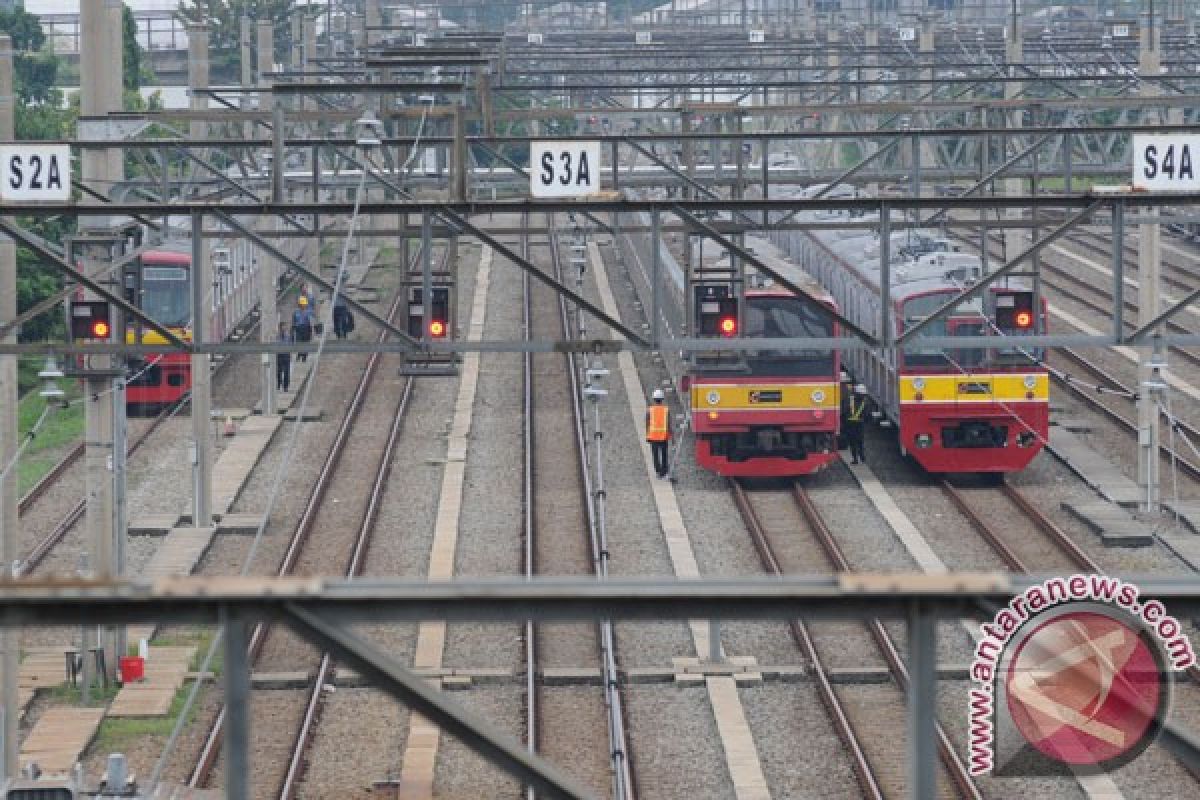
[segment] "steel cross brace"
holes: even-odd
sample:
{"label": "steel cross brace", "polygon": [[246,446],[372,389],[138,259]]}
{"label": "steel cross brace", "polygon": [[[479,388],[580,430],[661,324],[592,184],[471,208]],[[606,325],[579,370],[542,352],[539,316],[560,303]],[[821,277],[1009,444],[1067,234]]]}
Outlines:
{"label": "steel cross brace", "polygon": [[[787,278],[766,265],[752,253],[732,241],[710,226],[678,206],[673,206],[672,211],[686,222],[694,226],[708,237],[767,275],[800,298],[810,298],[809,293],[798,287]],[[837,320],[840,325],[872,347],[879,346],[879,340],[841,314],[823,305],[817,304],[819,311]]]}
{"label": "steel cross brace", "polygon": [[427,717],[445,731],[457,737],[467,746],[524,784],[533,787],[540,796],[576,800],[594,800],[595,796],[543,758],[527,751],[523,744],[506,735],[490,722],[463,709],[445,694],[434,689],[422,678],[401,666],[392,658],[354,635],[343,625],[332,622],[298,604],[288,603],[286,621],[298,634],[352,665],[362,674],[377,681],[381,688],[397,697],[411,709]]}
{"label": "steel cross brace", "polygon": [[906,329],[904,333],[896,339],[896,346],[904,344],[938,320],[945,316],[961,303],[981,295],[996,281],[1012,272],[1022,261],[1045,248],[1099,208],[1105,201],[1097,200],[1067,220],[1061,225],[1028,247],[997,270],[985,276],[977,283],[957,295],[915,325]]}
{"label": "steel cross brace", "polygon": [[183,340],[168,328],[162,325],[120,296],[109,291],[96,281],[77,270],[66,260],[56,254],[38,239],[6,219],[0,218],[0,230],[34,252],[45,262],[103,297],[107,300],[164,337],[173,348],[191,352],[192,348],[191,344]]}
{"label": "steel cross brace", "polygon": [[[810,199],[816,200],[823,197],[844,181],[852,177],[874,161],[898,146],[900,142],[908,138],[902,134],[896,136],[893,140],[875,152],[866,157],[831,181]],[[794,218],[800,209],[796,209],[790,212],[775,223],[772,227],[784,224]]]}

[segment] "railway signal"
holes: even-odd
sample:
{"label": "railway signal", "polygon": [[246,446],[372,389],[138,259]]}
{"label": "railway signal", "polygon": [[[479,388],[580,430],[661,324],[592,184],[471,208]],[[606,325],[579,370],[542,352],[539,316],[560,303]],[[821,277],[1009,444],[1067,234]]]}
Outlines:
{"label": "railway signal", "polygon": [[697,336],[720,336],[728,338],[736,336],[738,332],[738,299],[732,295],[731,287],[723,284],[697,284],[695,288],[695,324]]}
{"label": "railway signal", "polygon": [[996,312],[995,317],[996,325],[1002,332],[1024,332],[1033,330],[1035,320],[1034,311],[1034,297],[1032,291],[1019,291],[996,295]]}
{"label": "railway signal", "polygon": [[109,303],[104,301],[86,301],[73,303],[71,309],[71,334],[73,339],[109,340],[112,332]]}

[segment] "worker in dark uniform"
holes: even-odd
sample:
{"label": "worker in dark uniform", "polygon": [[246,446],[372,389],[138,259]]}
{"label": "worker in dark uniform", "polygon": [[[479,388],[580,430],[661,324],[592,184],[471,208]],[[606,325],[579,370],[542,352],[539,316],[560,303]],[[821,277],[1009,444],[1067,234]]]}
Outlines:
{"label": "worker in dark uniform", "polygon": [[650,442],[655,469],[659,478],[666,478],[668,474],[668,444],[670,437],[670,416],[669,409],[664,403],[665,396],[661,389],[657,389],[652,394],[653,404],[648,407],[646,415],[646,440]]}
{"label": "worker in dark uniform", "polygon": [[[302,294],[298,299],[297,307],[293,313],[292,330],[294,341],[304,343],[311,341],[315,319],[308,297]],[[307,353],[302,352],[297,355],[297,361],[303,362],[307,361]]]}
{"label": "worker in dark uniform", "polygon": [[868,398],[866,386],[860,383],[855,385],[848,405],[843,427],[852,456],[851,464],[857,464],[861,461],[865,463],[864,435],[865,417],[867,413]]}
{"label": "worker in dark uniform", "polygon": [[348,308],[344,281],[339,281],[335,294],[332,312],[332,320],[335,336],[339,339],[345,339],[353,328],[352,316]]}
{"label": "worker in dark uniform", "polygon": [[[277,389],[284,392],[289,392],[290,386],[291,353],[286,352],[276,353],[276,375]],[[278,326],[277,341],[281,343],[289,343],[293,341],[292,336],[285,322],[281,321]]]}

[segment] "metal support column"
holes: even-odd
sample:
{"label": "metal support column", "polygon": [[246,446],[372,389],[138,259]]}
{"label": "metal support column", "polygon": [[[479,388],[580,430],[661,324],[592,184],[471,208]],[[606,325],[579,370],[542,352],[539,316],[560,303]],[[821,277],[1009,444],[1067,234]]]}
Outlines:
{"label": "metal support column", "polygon": [[[260,248],[256,253],[257,269],[256,278],[260,300],[259,340],[264,344],[275,341],[278,337],[277,276],[279,270],[276,260]],[[278,100],[268,100],[269,96],[265,90],[259,96],[260,107],[272,101],[272,179],[270,196],[273,202],[282,202],[283,169],[282,148],[283,127],[282,110]],[[273,67],[274,32],[270,21],[259,20],[256,29],[256,46],[258,57],[256,76],[257,85],[264,90],[270,85],[267,75]],[[265,416],[276,413],[275,373],[272,357],[264,355],[261,359],[260,409]],[[277,220],[268,226],[278,225]],[[314,161],[314,170],[319,170]],[[320,202],[318,197],[313,202]]]}
{"label": "metal support column", "polygon": [[[662,324],[661,299],[662,288],[661,272],[661,213],[656,207],[651,213],[651,283],[651,341],[655,350],[661,350]],[[685,301],[685,305],[690,307],[691,301]],[[688,330],[687,335],[692,335]]]}
{"label": "metal support column", "polygon": [[934,797],[938,794],[936,760],[938,737],[936,723],[936,617],[919,602],[912,602],[908,619],[909,665],[910,681],[908,689],[908,742],[910,762],[909,773],[909,796],[917,800]]}
{"label": "metal support column", "polygon": [[[0,672],[3,682],[0,692],[0,711],[3,715],[3,754],[0,758],[0,781],[17,774],[18,734],[18,631],[6,626],[0,634],[0,646],[3,650]],[[15,457],[18,447],[18,356],[0,356],[0,470],[7,468]],[[0,576],[7,577],[12,564],[18,556],[18,505],[17,470],[14,465],[0,480]],[[15,245],[9,236],[0,236],[0,324],[16,319],[17,266]],[[13,139],[14,128],[13,65],[11,38],[0,33],[0,140]],[[14,330],[0,340],[4,343],[16,343],[18,331]]]}
{"label": "metal support column", "polygon": [[421,227],[422,248],[421,252],[422,266],[422,328],[421,341],[428,343],[431,339],[432,307],[432,223],[429,212],[422,212]]}
{"label": "metal support column", "polygon": [[[1138,484],[1143,500],[1142,509],[1149,512],[1158,512],[1160,497],[1160,475],[1159,446],[1160,438],[1158,405],[1161,393],[1159,387],[1162,381],[1159,366],[1162,355],[1153,348],[1141,345],[1138,378]],[[1155,320],[1159,313],[1161,300],[1161,228],[1157,222],[1139,224],[1138,261],[1138,330]],[[1151,16],[1141,31],[1139,75],[1156,75],[1160,73],[1161,61],[1155,19]],[[1147,81],[1142,84],[1141,95],[1159,95],[1158,85]],[[1120,318],[1122,309],[1117,307],[1114,314]]]}
{"label": "metal support column", "polygon": [[[211,441],[211,374],[208,354],[191,355],[192,391],[191,395],[192,437],[190,457],[193,476],[193,503],[192,524],[196,527],[208,527],[212,526],[211,483],[212,446]],[[204,216],[202,212],[193,212],[191,216],[192,230],[192,305],[194,340],[196,344],[206,343],[209,332],[209,249],[203,235]]]}

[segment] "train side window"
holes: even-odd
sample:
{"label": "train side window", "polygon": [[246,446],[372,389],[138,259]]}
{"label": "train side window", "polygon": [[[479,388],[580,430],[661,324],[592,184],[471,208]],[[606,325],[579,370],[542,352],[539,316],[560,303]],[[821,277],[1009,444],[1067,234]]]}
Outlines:
{"label": "train side window", "polygon": [[175,371],[170,371],[167,376],[167,384],[172,387],[181,387],[184,383],[184,376],[181,372]]}

